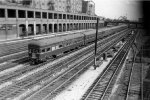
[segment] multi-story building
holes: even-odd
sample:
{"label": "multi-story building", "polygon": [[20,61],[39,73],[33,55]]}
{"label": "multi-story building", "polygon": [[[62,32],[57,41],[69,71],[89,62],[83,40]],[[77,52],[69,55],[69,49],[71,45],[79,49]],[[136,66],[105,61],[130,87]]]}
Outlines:
{"label": "multi-story building", "polygon": [[29,8],[42,9],[57,11],[62,12],[77,13],[84,13],[90,15],[95,15],[95,5],[92,1],[76,0],[1,0],[0,2],[2,2],[6,4],[15,5],[29,7]]}
{"label": "multi-story building", "polygon": [[71,0],[71,12],[74,13],[82,13],[82,0]]}
{"label": "multi-story building", "polygon": [[85,1],[83,0],[82,3],[82,12],[89,15],[95,15],[95,5],[93,1]]}
{"label": "multi-story building", "polygon": [[17,6],[21,5],[26,6],[31,8],[40,9],[52,10],[62,12],[78,13],[81,13],[82,11],[82,0],[1,0],[1,2],[12,5],[19,5]]}
{"label": "multi-story building", "polygon": [[[12,39],[16,39],[24,37],[30,37],[46,35],[56,32],[60,32],[76,30],[84,29],[95,28],[95,27],[97,16],[93,15],[89,15],[82,13],[78,13],[81,12],[82,5],[81,7],[80,3],[81,5],[81,2],[75,3],[77,1],[81,1],[79,0],[75,0],[75,2],[74,2],[70,0],[69,4],[71,4],[70,9],[74,9],[69,12],[64,11],[67,9],[66,3],[67,5],[66,0],[59,0],[60,2],[55,6],[56,5],[56,1],[58,2],[58,0],[23,0],[15,1],[12,2],[13,4],[6,2],[6,0],[4,0],[4,3],[0,2],[0,41],[4,41]],[[78,4],[80,5],[77,6],[77,3]],[[103,22],[100,23],[103,24]],[[73,4],[74,6],[71,5]]]}
{"label": "multi-story building", "polygon": [[54,0],[54,5],[55,11],[64,12],[66,12],[66,0]]}

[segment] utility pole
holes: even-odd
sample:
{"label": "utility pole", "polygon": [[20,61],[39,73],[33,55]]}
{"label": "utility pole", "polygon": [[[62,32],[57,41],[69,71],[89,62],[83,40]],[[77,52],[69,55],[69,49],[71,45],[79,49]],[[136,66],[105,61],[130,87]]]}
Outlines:
{"label": "utility pole", "polygon": [[97,66],[96,62],[98,61],[96,61],[97,57],[97,40],[98,30],[99,22],[99,18],[97,18],[96,30],[95,43],[95,49],[94,62],[94,68],[95,70]]}

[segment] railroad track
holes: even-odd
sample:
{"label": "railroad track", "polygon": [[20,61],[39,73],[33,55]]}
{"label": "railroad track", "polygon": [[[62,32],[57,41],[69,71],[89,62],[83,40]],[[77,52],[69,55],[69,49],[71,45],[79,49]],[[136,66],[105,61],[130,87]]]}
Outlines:
{"label": "railroad track", "polygon": [[[35,93],[25,100],[47,100],[47,99],[49,100],[53,98],[55,96],[66,87],[71,83],[79,76],[85,72],[92,64],[93,66],[94,61],[93,60],[94,56],[92,55],[90,56],[80,63],[76,65],[76,67],[70,70],[62,75],[61,75],[55,80],[51,82],[39,91]],[[105,49],[107,48],[103,49],[104,50],[103,52],[107,50]],[[99,52],[100,53],[103,51]]]}
{"label": "railroad track", "polygon": [[[133,74],[136,66],[135,66],[136,52],[135,53],[132,61],[132,65],[129,67],[131,67],[128,73],[128,76],[126,73],[126,80],[127,78],[126,83],[127,83],[126,87],[126,91],[125,95],[124,100],[131,100],[129,99],[132,94],[139,94],[139,91],[132,91],[131,83],[132,84],[133,83],[132,79],[133,81]],[[134,81],[135,81],[135,80],[134,79]],[[124,86],[124,88],[125,88],[125,87]]]}
{"label": "railroad track", "polygon": [[[125,71],[124,69],[122,77],[120,81],[121,81],[121,87],[117,89],[116,93],[118,94],[114,97],[117,98],[117,97],[120,98],[122,100],[132,100],[130,99],[138,100],[140,97],[141,80],[140,78],[141,72],[141,68],[140,68],[141,66],[137,63],[136,65],[136,58],[137,60],[136,55],[137,57],[136,51],[133,52],[134,54],[131,61],[128,61],[125,66]],[[115,100],[114,98],[113,100]]]}
{"label": "railroad track", "polygon": [[[49,60],[49,61],[36,66],[30,66],[30,65],[28,62],[25,67],[19,70],[16,70],[15,72],[8,75],[1,76],[0,78],[0,82],[1,84],[8,81],[9,79],[9,81],[16,78],[17,77],[28,72],[38,68],[52,61],[53,60]],[[105,39],[103,39],[100,43],[100,45],[103,44],[103,43],[108,41],[112,39],[110,38],[111,39],[107,38]],[[22,59],[21,60],[14,61],[17,62],[18,61],[18,63],[25,61]],[[80,52],[77,56],[84,54],[82,53],[84,52]],[[58,65],[56,66],[59,66],[63,64],[65,62],[61,63]],[[11,68],[13,66],[15,66],[11,64],[9,66],[11,67],[8,68]],[[70,59],[65,60],[67,61]],[[93,50],[92,48],[91,51]],[[5,65],[6,66],[7,66],[9,65]],[[60,57],[62,57],[61,55]],[[26,57],[25,59],[27,59]],[[16,65],[18,64],[14,64]]]}
{"label": "railroad track", "polygon": [[[137,58],[135,57],[137,57],[137,53],[136,49],[133,48],[133,44],[131,50],[133,51],[131,55],[132,55],[131,60],[127,61],[125,65],[125,68],[124,68],[122,77],[120,81],[121,81],[121,85],[120,88],[118,88],[116,92],[117,94],[118,95],[114,96],[113,100],[115,100],[115,98],[120,98],[122,100],[132,100],[130,99],[138,100],[138,99],[140,96],[140,86],[141,82],[140,77],[141,74],[140,67],[137,63],[136,65]],[[135,39],[137,38],[137,34],[135,38]],[[109,97],[105,98],[105,99],[109,99],[107,98]]]}
{"label": "railroad track", "polygon": [[19,64],[24,64],[28,62],[29,60],[28,61],[27,57],[19,59],[15,60],[12,60],[8,61],[5,63],[3,64],[2,62],[2,66],[0,62],[0,72],[10,68],[12,68],[18,65]]}
{"label": "railroad track", "polygon": [[121,68],[121,67],[123,64],[129,50],[131,41],[131,39],[122,49],[115,57],[107,67],[103,73],[96,79],[92,85],[84,95],[81,100],[102,100],[107,97],[109,97],[110,91],[113,86],[112,83],[114,83],[117,75],[119,72]]}
{"label": "railroad track", "polygon": [[[36,69],[52,61],[53,60],[49,60],[49,61],[36,66],[30,66],[29,62],[27,65],[26,63],[26,66],[21,69],[15,71],[15,72],[8,75],[3,75],[5,76],[0,77],[0,82],[1,84],[8,81],[9,80],[10,81],[14,79],[19,76],[28,72]],[[105,39],[104,39],[99,43],[100,45],[99,46],[104,43],[109,41],[115,37],[116,36],[111,36],[113,37],[109,37]],[[77,56],[81,55],[84,51],[82,52],[77,55]],[[58,64],[60,65],[56,65],[58,66],[62,65],[62,63]],[[68,61],[68,60],[69,59],[65,60]],[[92,48],[91,50],[93,50]],[[21,61],[23,61],[22,59]]]}
{"label": "railroad track", "polygon": [[[8,88],[3,91],[1,91],[1,96],[3,96],[5,98],[4,96],[8,95],[7,96],[10,94],[13,94],[10,96],[8,97],[13,97],[11,96],[15,94],[15,95],[21,92],[23,92],[26,88],[30,88],[28,87],[34,84],[35,86],[35,83],[39,82],[41,80],[45,77],[50,76],[48,77],[52,76],[52,72],[54,72],[54,68],[53,70],[54,67],[56,71],[57,68],[62,68],[59,66],[60,67],[57,66],[47,69],[46,70],[41,72],[42,73],[37,73],[34,77],[27,79],[23,81],[21,81],[12,86],[9,87],[11,88]],[[75,61],[76,58],[77,57],[73,57]],[[33,79],[36,78],[36,80]],[[16,91],[18,93],[15,93]],[[83,55],[85,54],[84,52]],[[63,65],[62,67],[64,67]],[[66,64],[65,65],[66,67]],[[46,73],[48,74],[45,74]],[[14,91],[15,89],[15,92]]]}
{"label": "railroad track", "polygon": [[[43,78],[48,76],[50,74],[46,74],[45,75],[46,71],[50,71],[48,70],[43,71],[40,75],[39,72],[36,77],[39,77],[35,80],[34,81],[34,82],[30,80],[33,80],[35,77],[30,78],[25,81],[22,81],[17,83],[13,86],[10,86],[12,87],[5,90],[6,91],[1,91],[2,95],[1,93],[2,99],[5,99],[7,97],[11,97],[17,94],[18,93],[22,92],[23,91],[28,87],[38,82],[39,82],[39,80],[43,79]],[[42,77],[40,77],[42,73],[43,75],[44,73],[44,77],[42,74]]]}

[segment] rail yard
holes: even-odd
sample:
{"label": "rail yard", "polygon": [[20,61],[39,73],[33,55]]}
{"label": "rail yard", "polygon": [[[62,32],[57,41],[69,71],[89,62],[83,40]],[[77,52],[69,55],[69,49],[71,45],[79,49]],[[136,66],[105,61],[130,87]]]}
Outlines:
{"label": "rail yard", "polygon": [[[72,84],[80,77],[89,70],[93,70],[94,72],[94,67],[92,67],[94,63],[94,46],[93,42],[89,42],[86,46],[80,46],[80,47],[67,52],[67,53],[59,55],[55,58],[50,57],[47,61],[41,62],[37,64],[31,64],[30,58],[26,57],[19,59],[14,59],[6,61],[1,63],[0,82],[0,99],[3,100],[46,100],[57,99],[57,95],[63,92],[68,87]],[[108,65],[102,69],[101,74],[100,72],[85,92],[80,98],[82,100],[92,100],[105,99],[109,97],[111,93],[113,87],[116,81],[117,77],[120,72],[130,50],[135,40],[138,31],[133,31],[130,29],[123,29],[123,30],[115,32],[115,34],[109,35],[102,38],[100,37],[98,42],[98,46],[97,61],[100,67],[102,63],[107,62],[107,57],[110,53],[104,57],[104,54],[111,50],[112,50],[114,54],[112,54],[111,59]],[[133,70],[135,69],[131,67],[135,65],[132,63],[129,68],[132,71],[127,71],[129,76],[127,82],[128,84],[126,88],[130,87],[130,83]],[[126,92],[131,91],[128,88]],[[135,61],[135,57],[133,57],[133,61]],[[118,47],[119,44],[119,49]],[[129,97],[124,97],[127,98]]]}
{"label": "rail yard", "polygon": [[[150,100],[150,74],[149,64],[150,66],[149,43],[150,37],[147,36],[148,31],[144,30],[145,26],[142,18],[139,18],[139,21],[133,20],[129,20],[127,15],[112,19],[97,15],[95,12],[97,3],[92,0],[1,0],[0,3],[0,100]],[[117,3],[115,7],[122,3]]]}

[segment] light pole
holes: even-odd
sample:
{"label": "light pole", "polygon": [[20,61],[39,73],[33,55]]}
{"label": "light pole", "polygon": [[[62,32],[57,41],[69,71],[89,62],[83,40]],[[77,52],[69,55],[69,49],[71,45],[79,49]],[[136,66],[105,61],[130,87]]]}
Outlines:
{"label": "light pole", "polygon": [[97,66],[98,68],[97,62],[96,64],[97,60],[96,62],[97,56],[97,38],[98,32],[99,22],[99,18],[97,18],[96,30],[95,43],[95,49],[94,62],[94,68],[95,70]]}

